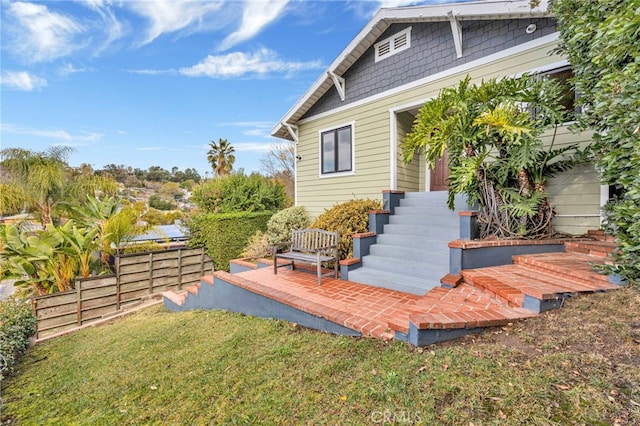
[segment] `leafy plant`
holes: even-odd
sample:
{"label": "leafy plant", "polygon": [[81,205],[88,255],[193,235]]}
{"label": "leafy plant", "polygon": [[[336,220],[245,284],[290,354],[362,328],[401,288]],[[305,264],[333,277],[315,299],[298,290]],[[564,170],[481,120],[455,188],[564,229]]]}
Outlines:
{"label": "leafy plant", "polygon": [[576,126],[580,130],[594,131],[594,152],[603,183],[611,186],[616,194],[611,200],[606,209],[605,231],[617,237],[619,249],[615,260],[621,265],[617,270],[626,280],[640,281],[640,156],[638,149],[640,142],[640,31],[640,0],[554,0],[551,8],[558,20],[561,40],[558,51],[567,56],[574,70],[576,90],[581,94],[578,103],[583,107]]}
{"label": "leafy plant", "polygon": [[274,245],[290,239],[292,230],[306,229],[311,221],[304,207],[300,206],[293,206],[275,213],[270,219],[267,225],[267,236],[269,244]]}
{"label": "leafy plant", "polygon": [[194,188],[191,200],[202,212],[211,213],[255,212],[264,211],[276,211],[285,207],[288,200],[283,185],[254,172],[248,176],[241,172],[237,172],[224,177],[214,178]]}
{"label": "leafy plant", "polygon": [[246,246],[241,254],[244,257],[253,259],[268,256],[270,252],[271,245],[268,240],[268,234],[265,233],[259,230],[253,235],[249,239]]}
{"label": "leafy plant", "polygon": [[565,111],[560,102],[562,98],[562,87],[555,81],[525,74],[519,78],[492,79],[473,86],[468,76],[456,87],[443,89],[437,97],[429,101],[420,109],[411,132],[407,134],[402,146],[405,161],[409,163],[417,152],[424,152],[428,163],[432,166],[448,150],[448,166],[450,171],[448,206],[453,208],[455,194],[467,194],[470,203],[478,202],[480,207],[478,215],[482,237],[519,238],[536,238],[552,235],[551,222],[554,213],[551,205],[547,201],[545,191],[547,180],[558,172],[569,169],[584,157],[575,145],[558,149],[545,148],[540,137],[545,131],[555,128],[565,120]]}
{"label": "leafy plant", "polygon": [[360,199],[356,199],[335,205],[331,208],[326,210],[309,226],[312,228],[318,228],[330,231],[339,231],[339,259],[345,259],[353,256],[353,240],[352,235],[356,233],[368,232],[368,212],[371,210],[378,210],[382,209],[382,203],[380,200]]}
{"label": "leafy plant", "polygon": [[205,247],[208,255],[213,259],[216,270],[229,270],[229,261],[239,257],[250,238],[259,230],[264,232],[268,220],[272,216],[273,212],[244,212],[240,213],[218,214],[211,213],[207,214],[193,214],[186,223],[190,235],[189,246],[194,247]]}
{"label": "leafy plant", "polygon": [[13,295],[0,303],[0,378],[2,378],[12,371],[15,363],[20,354],[22,354],[27,347],[29,342],[29,338],[35,334],[37,322],[30,305],[27,301],[15,295]]}

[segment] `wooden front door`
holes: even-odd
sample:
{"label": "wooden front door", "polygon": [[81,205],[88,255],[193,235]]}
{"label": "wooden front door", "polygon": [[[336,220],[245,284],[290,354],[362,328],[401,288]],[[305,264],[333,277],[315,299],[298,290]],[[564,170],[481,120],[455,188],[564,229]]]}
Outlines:
{"label": "wooden front door", "polygon": [[447,166],[448,155],[446,150],[444,156],[435,162],[434,168],[430,170],[430,191],[444,191],[448,190],[448,184],[449,170]]}

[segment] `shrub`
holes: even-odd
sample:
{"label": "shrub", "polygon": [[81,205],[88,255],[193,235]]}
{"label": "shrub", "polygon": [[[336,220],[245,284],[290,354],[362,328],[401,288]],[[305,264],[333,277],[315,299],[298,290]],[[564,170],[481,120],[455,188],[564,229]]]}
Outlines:
{"label": "shrub", "polygon": [[243,257],[252,258],[261,258],[270,255],[270,244],[268,240],[268,235],[262,231],[258,231],[252,236],[251,236],[242,254]]}
{"label": "shrub", "polygon": [[222,213],[268,211],[277,211],[287,206],[288,199],[283,185],[261,175],[254,173],[248,176],[242,173],[234,173],[227,176],[214,178],[194,188],[191,200],[200,210],[209,213]]}
{"label": "shrub", "polygon": [[14,295],[0,303],[0,357],[0,377],[4,377],[12,371],[18,356],[22,354],[28,345],[29,339],[36,331],[36,326],[37,322],[30,305],[23,299]]}
{"label": "shrub", "polygon": [[213,213],[192,215],[186,224],[190,234],[189,247],[205,247],[207,253],[212,259],[217,270],[229,270],[229,261],[239,257],[250,238],[258,231],[265,231],[267,222],[274,212],[247,212],[239,213],[217,214]]}
{"label": "shrub", "polygon": [[291,238],[291,231],[297,229],[304,229],[308,227],[310,222],[310,219],[303,206],[293,206],[275,213],[267,223],[267,235],[268,243],[271,245],[287,241]]}
{"label": "shrub", "polygon": [[334,206],[323,213],[311,224],[311,228],[318,228],[330,231],[338,231],[340,240],[339,245],[339,257],[341,260],[353,256],[352,234],[368,232],[368,210],[381,210],[383,206],[380,200],[358,199],[345,202]]}

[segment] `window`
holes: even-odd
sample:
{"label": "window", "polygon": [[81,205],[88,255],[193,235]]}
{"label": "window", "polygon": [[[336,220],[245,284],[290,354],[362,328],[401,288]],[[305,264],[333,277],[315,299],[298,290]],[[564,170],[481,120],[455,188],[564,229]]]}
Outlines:
{"label": "window", "polygon": [[563,94],[561,102],[567,112],[567,120],[570,121],[574,120],[576,115],[580,113],[579,109],[576,105],[577,94],[574,86],[571,80],[574,76],[571,66],[567,66],[549,71],[549,72],[542,74],[548,78],[553,79],[559,82],[563,89]]}
{"label": "window", "polygon": [[375,53],[375,62],[379,61],[409,48],[411,39],[411,27],[407,27],[406,29],[390,37],[379,42],[374,45]]}
{"label": "window", "polygon": [[342,127],[326,131],[320,132],[321,166],[321,175],[353,171],[352,139],[352,125],[348,125]]}

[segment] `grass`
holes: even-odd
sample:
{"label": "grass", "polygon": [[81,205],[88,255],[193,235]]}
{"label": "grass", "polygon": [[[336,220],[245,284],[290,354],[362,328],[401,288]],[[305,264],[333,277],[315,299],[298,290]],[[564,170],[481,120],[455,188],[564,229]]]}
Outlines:
{"label": "grass", "polygon": [[5,423],[24,424],[385,424],[529,424],[640,424],[640,293],[629,288],[609,293],[572,298],[562,309],[513,325],[441,345],[415,349],[401,343],[341,337],[304,329],[288,322],[260,319],[218,311],[167,312],[159,306],[122,319],[32,347],[17,366],[17,372],[3,383],[1,420]]}

